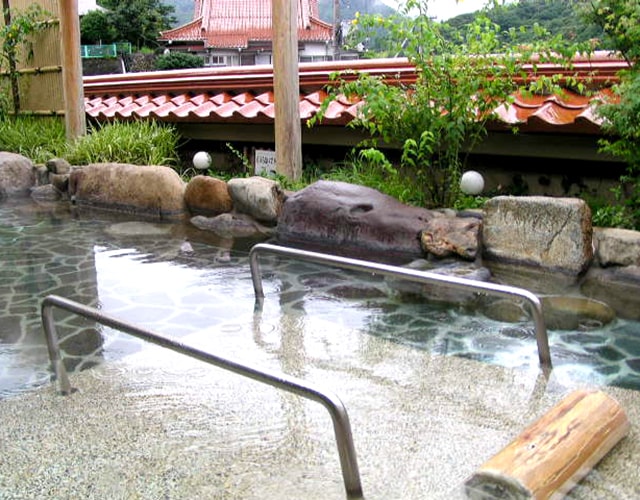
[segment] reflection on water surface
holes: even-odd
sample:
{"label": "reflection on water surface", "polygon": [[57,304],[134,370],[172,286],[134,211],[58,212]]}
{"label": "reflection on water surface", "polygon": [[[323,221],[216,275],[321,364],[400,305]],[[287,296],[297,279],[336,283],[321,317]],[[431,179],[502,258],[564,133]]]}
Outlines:
{"label": "reflection on water surface", "polygon": [[[242,349],[234,346],[234,338],[246,337],[249,330],[252,340],[267,356],[285,347],[293,352],[285,369],[296,375],[296,356],[316,358],[322,362],[345,363],[356,353],[333,347],[332,337],[358,332],[443,355],[454,355],[510,367],[537,367],[537,351],[531,323],[504,323],[459,306],[447,307],[422,300],[402,300],[382,277],[269,257],[262,258],[266,299],[262,312],[254,315],[254,299],[247,257],[249,242],[234,245],[181,223],[146,222],[104,213],[72,213],[66,204],[42,206],[21,202],[6,202],[0,205],[0,241],[2,256],[0,263],[0,395],[7,395],[49,382],[48,363],[39,314],[40,299],[49,294],[56,294],[102,310],[130,322],[167,335],[178,337],[233,357],[234,353],[242,356]],[[550,331],[550,341],[556,376],[580,379],[591,383],[640,388],[640,328],[637,322],[616,320],[605,327],[582,331]],[[58,327],[68,367],[79,371],[108,359],[114,359],[149,349],[136,339],[81,318],[57,310]],[[291,342],[292,331],[304,333]]]}

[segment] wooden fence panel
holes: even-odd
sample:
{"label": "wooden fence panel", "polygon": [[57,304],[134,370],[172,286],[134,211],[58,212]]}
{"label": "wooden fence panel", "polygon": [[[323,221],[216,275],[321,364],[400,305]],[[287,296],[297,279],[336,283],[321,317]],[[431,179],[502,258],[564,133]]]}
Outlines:
{"label": "wooden fence panel", "polygon": [[[59,13],[58,0],[9,0],[11,12],[24,12],[31,4],[38,4],[43,10],[47,12],[48,26],[30,38],[28,47],[20,51],[17,67],[20,74],[19,78],[20,100],[20,113],[51,114],[64,114],[65,105],[64,101],[60,47],[61,36],[59,26]],[[4,23],[3,18],[0,22]]]}

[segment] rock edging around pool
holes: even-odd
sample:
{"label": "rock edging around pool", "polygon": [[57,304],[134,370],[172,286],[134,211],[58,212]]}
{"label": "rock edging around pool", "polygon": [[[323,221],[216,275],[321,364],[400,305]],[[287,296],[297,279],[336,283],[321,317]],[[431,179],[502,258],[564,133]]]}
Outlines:
{"label": "rock edging around pool", "polygon": [[311,244],[320,249],[373,260],[386,259],[406,262],[424,258],[427,268],[440,267],[451,260],[488,266],[496,279],[533,290],[540,289],[540,280],[561,282],[557,288],[545,286],[546,293],[566,293],[571,287],[589,297],[607,302],[627,317],[639,319],[640,275],[640,232],[619,229],[592,228],[589,207],[581,200],[573,198],[527,197],[499,197],[491,199],[481,211],[430,210],[405,205],[373,189],[341,182],[319,181],[296,193],[285,193],[276,181],[260,177],[239,178],[228,181],[199,175],[186,184],[171,168],[160,166],[139,166],[119,164],[96,164],[77,168],[58,158],[36,167],[24,156],[0,152],[0,197],[19,196],[30,191],[35,200],[55,200],[67,198],[76,205],[129,212],[162,220],[188,217],[193,225],[226,238],[275,238],[279,243],[292,245]]}

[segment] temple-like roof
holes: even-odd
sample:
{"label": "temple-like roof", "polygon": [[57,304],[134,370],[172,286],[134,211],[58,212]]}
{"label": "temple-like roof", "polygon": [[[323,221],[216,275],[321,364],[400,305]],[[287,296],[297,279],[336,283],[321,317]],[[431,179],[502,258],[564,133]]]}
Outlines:
{"label": "temple-like roof", "polygon": [[[185,42],[202,42],[205,48],[247,48],[250,42],[263,42],[272,40],[272,0],[197,0],[195,6],[194,19],[189,23],[171,30],[161,32],[160,41]],[[332,40],[333,27],[318,18],[317,0],[298,0],[298,40],[328,42]]]}
{"label": "temple-like roof", "polygon": [[[97,120],[157,119],[162,121],[182,123],[274,123],[273,71],[271,66],[243,66],[189,70],[110,75],[84,78],[85,108],[88,115]],[[627,66],[626,62],[602,52],[589,59],[576,59],[570,75],[589,83],[597,89],[592,95],[584,96],[567,87],[560,95],[515,95],[513,105],[496,107],[493,130],[517,126],[521,132],[539,132],[593,134],[600,134],[601,120],[594,112],[594,102],[611,96],[610,86],[617,81],[617,72]],[[300,64],[300,118],[305,120],[315,115],[327,95],[325,89],[333,72],[351,70],[387,77],[391,83],[412,83],[416,77],[415,68],[405,59],[398,58]],[[354,119],[360,102],[343,97],[331,103],[320,126],[343,126]],[[538,69],[541,73],[556,74],[562,70],[554,65],[542,65]]]}

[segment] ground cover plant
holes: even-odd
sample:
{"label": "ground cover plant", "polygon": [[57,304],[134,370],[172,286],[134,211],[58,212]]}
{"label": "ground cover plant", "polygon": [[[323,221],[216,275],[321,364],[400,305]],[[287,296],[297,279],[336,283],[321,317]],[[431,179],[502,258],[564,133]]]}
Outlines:
{"label": "ground cover plant", "polygon": [[0,151],[14,152],[29,158],[35,163],[42,163],[52,158],[65,156],[67,149],[67,145],[64,122],[62,118],[54,117],[39,117],[26,115],[18,117],[6,116],[0,120]]}
{"label": "ground cover plant", "polygon": [[103,125],[94,125],[86,136],[81,137],[71,144],[65,157],[71,164],[84,165],[92,163],[111,162],[129,163],[136,165],[156,165],[175,166],[179,163],[177,153],[181,138],[174,127],[154,121],[142,121],[138,122],[116,122]]}

